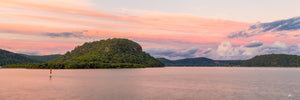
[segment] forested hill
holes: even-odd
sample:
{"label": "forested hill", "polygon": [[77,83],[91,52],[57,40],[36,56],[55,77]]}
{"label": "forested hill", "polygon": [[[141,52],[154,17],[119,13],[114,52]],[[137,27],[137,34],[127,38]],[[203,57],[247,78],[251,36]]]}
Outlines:
{"label": "forested hill", "polygon": [[0,49],[0,66],[6,65],[9,64],[16,64],[33,63],[42,63],[47,62],[56,58],[60,56],[60,55],[56,54],[58,55],[51,55],[37,56],[33,56],[21,54],[19,54],[8,51]]}
{"label": "forested hill", "polygon": [[26,57],[25,55],[18,54],[4,50],[0,49],[0,66],[1,66],[9,64],[25,63],[31,63],[38,62],[34,60]]}
{"label": "forested hill", "polygon": [[150,67],[160,67],[165,65],[162,62],[148,54],[142,51],[142,47],[137,43],[133,41],[127,39],[123,39],[115,38],[114,39],[110,39],[91,42],[86,43],[81,46],[76,47],[75,49],[70,52],[68,52],[64,55],[59,57],[51,62],[52,63],[64,63],[71,66],[67,66],[71,68],[76,67],[71,65],[86,64],[88,64],[84,67],[95,67],[96,66],[90,65],[96,63],[100,63],[99,68],[101,64],[114,65],[118,65],[118,64],[126,66],[132,64],[134,64],[131,66]]}
{"label": "forested hill", "polygon": [[263,55],[257,56],[251,59],[244,61],[241,65],[241,66],[254,67],[300,67],[300,56],[295,55],[279,54],[271,54],[267,55]]}
{"label": "forested hill", "polygon": [[84,43],[82,46],[78,46],[73,50],[51,61],[46,63],[31,64],[15,65],[11,65],[5,66],[3,67],[34,68],[50,68],[68,69],[99,68],[130,68],[153,67],[160,67],[164,66],[164,63],[163,63],[157,59],[156,59],[147,53],[144,52],[139,44],[133,41],[127,39],[123,39],[115,38],[114,39],[110,39],[91,42]]}

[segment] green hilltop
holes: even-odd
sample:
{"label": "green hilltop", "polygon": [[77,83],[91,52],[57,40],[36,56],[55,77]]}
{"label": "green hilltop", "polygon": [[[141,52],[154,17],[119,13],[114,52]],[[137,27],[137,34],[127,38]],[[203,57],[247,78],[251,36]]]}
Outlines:
{"label": "green hilltop", "polygon": [[162,62],[148,54],[142,51],[142,47],[137,43],[133,41],[127,39],[113,38],[115,39],[110,39],[91,42],[84,43],[82,46],[78,46],[73,50],[53,60],[46,63],[39,63],[11,65],[5,66],[3,67],[13,67],[38,68],[48,68],[71,69],[76,69],[81,68],[79,69],[96,68],[132,68],[155,67],[161,67],[165,65]]}

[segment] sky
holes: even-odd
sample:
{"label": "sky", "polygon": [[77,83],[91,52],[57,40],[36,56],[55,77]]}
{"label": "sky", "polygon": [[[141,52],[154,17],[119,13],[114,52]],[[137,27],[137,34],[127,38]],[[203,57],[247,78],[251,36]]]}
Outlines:
{"label": "sky", "polygon": [[0,0],[0,48],[6,50],[18,53],[34,55],[63,54],[86,42],[94,41],[111,38],[127,38],[134,41],[142,45],[144,51],[156,57],[163,57],[174,60],[178,59],[198,57],[205,57],[218,60],[229,60],[248,59],[257,55],[279,53],[300,55],[300,12],[298,12],[300,0],[199,0],[41,0]]}

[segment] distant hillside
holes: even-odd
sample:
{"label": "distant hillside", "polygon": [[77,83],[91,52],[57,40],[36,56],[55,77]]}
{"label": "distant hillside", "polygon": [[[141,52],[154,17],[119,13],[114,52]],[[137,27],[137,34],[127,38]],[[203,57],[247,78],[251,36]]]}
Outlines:
{"label": "distant hillside", "polygon": [[18,64],[27,63],[31,63],[40,62],[29,58],[24,55],[18,54],[4,50],[0,49],[0,66],[6,65],[9,64]]}
{"label": "distant hillside", "polygon": [[228,66],[233,65],[240,64],[241,61],[233,60],[213,60],[208,58],[202,57],[198,57],[200,58],[191,58],[176,60],[169,60],[165,58],[157,58],[161,61],[167,66]]}
{"label": "distant hillside", "polygon": [[257,56],[251,59],[244,61],[241,65],[241,66],[254,67],[300,67],[300,56],[295,55],[279,54],[271,54],[267,55],[263,55]]}
{"label": "distant hillside", "polygon": [[214,60],[207,58],[202,57],[198,58],[191,58],[176,60],[169,60],[165,58],[157,58],[160,60],[167,66],[234,66],[253,67],[300,67],[300,56],[295,55],[279,54],[270,54],[266,55],[263,55],[257,56],[251,59],[247,60]]}
{"label": "distant hillside", "polygon": [[61,55],[53,55],[37,56],[33,56],[21,54],[19,54],[8,51],[0,49],[0,66],[11,64],[16,64],[33,63],[42,63],[50,61],[60,56]]}
{"label": "distant hillside", "polygon": [[14,65],[4,66],[5,67],[9,67],[42,68],[49,68],[70,69],[70,68],[74,69],[81,68],[79,69],[86,68],[131,68],[154,67],[161,67],[165,65],[162,62],[148,54],[142,51],[142,47],[137,43],[133,41],[127,39],[123,39],[113,38],[115,39],[110,39],[91,42],[85,43],[81,46],[79,46],[75,47],[75,49],[47,63],[33,64]]}
{"label": "distant hillside", "polygon": [[47,62],[57,58],[62,55],[58,54],[55,54],[53,55],[48,55],[38,56],[24,55],[27,57],[36,61],[41,62]]}

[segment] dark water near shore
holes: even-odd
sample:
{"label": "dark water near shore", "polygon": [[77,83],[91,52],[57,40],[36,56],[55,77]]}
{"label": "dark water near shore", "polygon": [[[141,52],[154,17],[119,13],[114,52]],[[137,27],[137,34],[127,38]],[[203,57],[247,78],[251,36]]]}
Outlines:
{"label": "dark water near shore", "polygon": [[220,67],[166,67],[164,68],[153,68],[131,69],[95,69],[57,70],[53,70],[53,76],[51,80],[49,77],[49,70],[35,69],[0,69],[0,100],[300,100],[300,68],[258,68]]}

